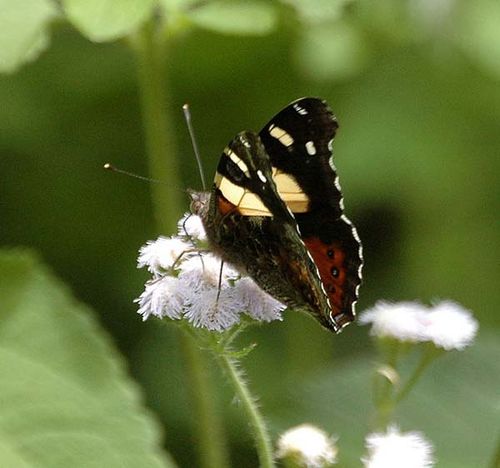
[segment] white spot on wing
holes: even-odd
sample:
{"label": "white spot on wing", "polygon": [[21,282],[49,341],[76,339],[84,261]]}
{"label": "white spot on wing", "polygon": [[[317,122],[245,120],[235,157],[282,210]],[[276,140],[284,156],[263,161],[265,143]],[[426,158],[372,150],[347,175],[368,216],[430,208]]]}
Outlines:
{"label": "white spot on wing", "polygon": [[316,153],[316,149],[313,141],[307,141],[305,145],[307,153],[310,155],[315,155]]}
{"label": "white spot on wing", "polygon": [[301,115],[306,115],[308,114],[307,110],[297,104],[293,104],[293,108]]}
{"label": "white spot on wing", "polygon": [[335,176],[334,184],[338,191],[341,191],[341,185],[340,187],[339,177],[337,176]]}
{"label": "white spot on wing", "polygon": [[336,171],[336,169],[335,165],[333,161],[333,156],[329,158],[329,164],[332,169],[332,170]]}
{"label": "white spot on wing", "polygon": [[[360,238],[358,234],[356,229],[350,220],[344,215],[342,215],[340,219],[350,226],[353,236],[358,243],[358,256],[360,260],[360,264],[358,268],[358,275],[360,279],[362,278],[363,256],[363,251]],[[358,292],[359,285],[358,285],[356,291],[356,295]]]}
{"label": "white spot on wing", "polygon": [[264,183],[268,182],[267,181],[267,179],[264,175],[260,169],[257,172],[257,174],[260,180]]}

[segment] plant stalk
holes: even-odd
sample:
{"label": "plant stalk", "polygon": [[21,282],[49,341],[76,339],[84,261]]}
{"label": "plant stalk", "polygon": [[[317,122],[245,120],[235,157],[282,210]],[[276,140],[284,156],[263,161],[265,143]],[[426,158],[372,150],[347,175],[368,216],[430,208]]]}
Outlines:
{"label": "plant stalk", "polygon": [[[143,125],[145,134],[145,141],[151,177],[166,182],[162,184],[151,184],[152,198],[155,218],[159,230],[163,233],[173,232],[176,228],[176,223],[183,211],[180,187],[180,172],[175,143],[173,124],[169,110],[170,104],[167,89],[166,70],[167,44],[166,35],[152,19],[132,39],[131,44],[136,56],[138,77],[141,100]],[[190,383],[194,409],[197,413],[194,419],[199,445],[200,466],[207,468],[224,468],[228,466],[228,457],[222,433],[222,423],[212,399],[214,394],[211,381],[203,355],[190,337],[179,330],[187,376]]]}
{"label": "plant stalk", "polygon": [[141,101],[143,125],[145,134],[145,142],[149,164],[149,170],[151,177],[165,182],[151,185],[153,206],[157,225],[163,233],[173,232],[176,227],[176,223],[183,211],[182,194],[179,185],[181,178],[175,142],[175,134],[171,114],[171,105],[167,91],[166,71],[167,41],[164,35],[159,33],[154,22],[150,20],[136,35],[133,42],[136,58]]}
{"label": "plant stalk", "polygon": [[395,395],[394,400],[395,405],[399,404],[410,392],[413,388],[423,373],[428,366],[436,357],[439,352],[430,344],[423,353],[419,363],[415,369],[413,373],[399,392]]}
{"label": "plant stalk", "polygon": [[250,425],[252,429],[261,468],[270,468],[274,467],[271,442],[266,425],[256,402],[252,396],[246,383],[240,372],[238,371],[236,362],[224,350],[214,349],[214,354],[220,365],[228,377],[247,415]]}
{"label": "plant stalk", "polygon": [[204,359],[192,336],[184,332],[179,333],[182,353],[188,370],[187,375],[189,383],[191,398],[193,403],[199,442],[200,466],[204,468],[229,468],[227,448],[223,434],[223,427],[217,413],[211,376]]}
{"label": "plant stalk", "polygon": [[[373,390],[374,402],[376,409],[375,424],[376,428],[381,429],[385,428],[392,416],[395,406],[393,396],[394,387],[398,382],[390,378],[386,375],[381,375],[378,368],[373,377]],[[394,340],[389,339],[385,339],[379,342],[380,353],[385,359],[384,367],[388,370],[394,372],[395,379],[400,379],[396,368],[401,349],[400,343]]]}

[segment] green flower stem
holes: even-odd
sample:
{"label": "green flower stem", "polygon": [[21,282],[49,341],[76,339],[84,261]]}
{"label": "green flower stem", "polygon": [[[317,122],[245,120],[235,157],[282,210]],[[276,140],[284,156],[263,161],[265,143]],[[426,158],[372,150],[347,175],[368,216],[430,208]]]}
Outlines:
{"label": "green flower stem", "polygon": [[500,465],[500,439],[499,441],[496,450],[494,454],[491,466],[491,468],[498,468]]}
{"label": "green flower stem", "polygon": [[413,373],[407,381],[405,385],[401,389],[394,397],[394,404],[396,405],[406,398],[406,397],[413,388],[425,370],[428,366],[441,352],[431,344],[428,344],[422,355],[419,363],[415,369]]}
{"label": "green flower stem", "polygon": [[167,91],[166,69],[167,41],[164,34],[160,34],[155,23],[151,20],[137,33],[132,42],[136,57],[146,146],[148,155],[150,175],[154,178],[165,182],[151,185],[154,212],[158,227],[165,233],[174,231],[178,219],[183,211],[182,194],[180,184],[180,172],[175,143],[175,134],[171,117],[171,108]]}
{"label": "green flower stem", "polygon": [[[374,387],[375,403],[377,411],[376,420],[376,426],[379,430],[385,428],[390,421],[393,413],[398,404],[406,398],[430,363],[442,352],[429,343],[423,351],[420,361],[413,372],[404,385],[400,388],[397,382],[380,375],[375,375],[374,380]],[[397,365],[401,356],[408,351],[410,344],[404,343],[400,343],[396,342],[385,342],[381,343],[387,359],[387,368],[392,369],[397,373]],[[381,377],[384,378],[384,385],[380,391],[376,385]],[[398,387],[400,389],[395,391]]]}
{"label": "green flower stem", "polygon": [[246,413],[252,428],[261,468],[272,468],[274,465],[272,453],[272,448],[266,425],[262,416],[258,409],[257,403],[252,396],[241,374],[238,370],[236,361],[228,355],[227,351],[219,349],[219,346],[213,345],[214,354],[221,367],[228,377]]}
{"label": "green flower stem", "polygon": [[[373,379],[373,388],[374,402],[376,407],[375,428],[383,429],[389,422],[395,407],[393,397],[394,386],[398,384],[387,376],[380,373],[380,367],[378,367],[375,372]],[[389,372],[393,371],[398,379],[397,365],[401,350],[401,343],[392,339],[382,338],[379,342],[380,350],[381,354],[385,356],[385,366]]]}
{"label": "green flower stem", "polygon": [[[151,177],[166,182],[162,184],[151,184],[155,218],[160,232],[167,233],[175,231],[177,219],[183,213],[180,186],[180,173],[175,144],[173,125],[170,115],[166,76],[167,39],[163,30],[152,20],[143,27],[130,41],[136,57],[145,137]],[[221,429],[222,423],[211,399],[213,395],[210,377],[206,371],[206,365],[204,357],[191,338],[180,332],[180,337],[188,378],[191,384],[191,395],[193,399],[193,407],[198,414],[194,417],[200,448],[200,466],[207,468],[228,467],[228,457]]]}
{"label": "green flower stem", "polygon": [[223,430],[220,418],[217,415],[217,409],[213,398],[214,392],[213,386],[205,360],[196,344],[190,334],[180,332],[181,348],[184,359],[187,365],[189,385],[191,392],[191,396],[194,406],[194,411],[196,415],[196,427],[198,431],[198,435],[200,458],[200,466],[207,468],[224,468],[229,467],[229,463],[227,449],[223,435]]}

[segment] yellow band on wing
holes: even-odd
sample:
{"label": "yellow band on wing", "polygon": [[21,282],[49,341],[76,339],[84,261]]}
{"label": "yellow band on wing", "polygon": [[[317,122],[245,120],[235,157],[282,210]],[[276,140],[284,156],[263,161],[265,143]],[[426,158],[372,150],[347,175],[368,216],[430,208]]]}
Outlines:
{"label": "yellow band on wing", "polygon": [[243,188],[233,183],[228,179],[217,172],[214,181],[216,186],[227,200],[238,208],[239,213],[246,216],[272,216],[271,212],[267,209],[258,196]]}
{"label": "yellow band on wing", "polygon": [[293,213],[303,213],[308,211],[309,203],[309,198],[302,190],[297,183],[294,177],[288,174],[283,173],[275,168],[273,168],[273,178],[280,196]]}
{"label": "yellow band on wing", "polygon": [[[214,181],[216,186],[227,200],[238,208],[238,210],[242,215],[251,216],[272,216],[272,214],[266,207],[257,195],[242,187],[235,184],[221,174],[217,172]],[[309,198],[300,188],[293,176],[283,173],[273,167],[273,179],[277,187],[278,192],[281,198],[293,213],[303,213],[308,211],[309,203]]]}

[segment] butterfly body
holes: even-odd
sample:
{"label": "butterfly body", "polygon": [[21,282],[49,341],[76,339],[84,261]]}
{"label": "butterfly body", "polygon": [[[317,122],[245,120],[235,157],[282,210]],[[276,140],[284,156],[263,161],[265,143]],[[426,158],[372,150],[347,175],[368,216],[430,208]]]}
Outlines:
{"label": "butterfly body", "polygon": [[221,156],[212,192],[193,194],[193,211],[201,216],[211,245],[221,258],[252,277],[261,288],[288,306],[301,309],[309,313],[325,327],[336,332],[354,319],[354,308],[361,279],[362,254],[359,239],[353,226],[343,214],[342,198],[335,170],[331,160],[331,144],[338,125],[327,105],[319,99],[304,98],[289,105],[269,122],[258,135],[252,132],[243,132],[231,141]]}

